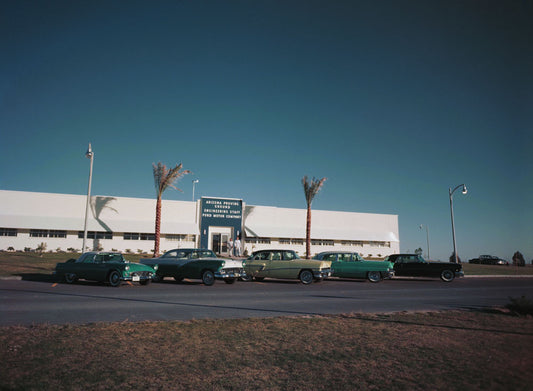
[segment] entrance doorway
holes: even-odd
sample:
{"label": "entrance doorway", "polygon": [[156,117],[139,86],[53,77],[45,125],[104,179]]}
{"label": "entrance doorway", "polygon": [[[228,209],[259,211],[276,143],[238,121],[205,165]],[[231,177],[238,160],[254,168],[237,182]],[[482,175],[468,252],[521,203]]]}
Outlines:
{"label": "entrance doorway", "polygon": [[218,255],[225,256],[230,256],[228,245],[228,241],[232,235],[232,227],[209,227],[209,242],[208,247]]}

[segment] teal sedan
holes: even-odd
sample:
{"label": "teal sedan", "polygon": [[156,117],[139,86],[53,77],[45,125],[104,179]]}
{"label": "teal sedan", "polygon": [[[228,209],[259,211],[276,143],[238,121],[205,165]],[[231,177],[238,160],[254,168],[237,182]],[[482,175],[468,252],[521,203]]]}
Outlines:
{"label": "teal sedan", "polygon": [[323,252],[316,255],[313,259],[327,261],[331,261],[331,271],[333,277],[349,278],[368,279],[368,281],[375,283],[380,281],[383,279],[391,279],[394,275],[394,264],[390,262],[378,261],[368,261],[363,259],[358,253],[352,252]]}
{"label": "teal sedan", "polygon": [[109,252],[85,252],[77,259],[71,259],[66,262],[57,264],[54,273],[56,277],[68,283],[73,283],[80,279],[105,282],[114,287],[118,287],[123,281],[139,282],[142,286],[150,283],[158,266],[151,267],[137,263],[128,262],[121,253]]}

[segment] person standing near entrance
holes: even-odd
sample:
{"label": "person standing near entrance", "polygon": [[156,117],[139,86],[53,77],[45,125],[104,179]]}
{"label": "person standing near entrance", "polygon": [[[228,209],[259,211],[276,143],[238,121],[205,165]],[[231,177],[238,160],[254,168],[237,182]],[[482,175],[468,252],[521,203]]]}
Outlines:
{"label": "person standing near entrance", "polygon": [[231,258],[233,255],[233,251],[234,243],[230,235],[228,242],[227,243],[229,255]]}
{"label": "person standing near entrance", "polygon": [[234,247],[235,245],[235,254],[238,258],[239,257],[241,256],[241,243],[239,238],[237,235],[235,242]]}

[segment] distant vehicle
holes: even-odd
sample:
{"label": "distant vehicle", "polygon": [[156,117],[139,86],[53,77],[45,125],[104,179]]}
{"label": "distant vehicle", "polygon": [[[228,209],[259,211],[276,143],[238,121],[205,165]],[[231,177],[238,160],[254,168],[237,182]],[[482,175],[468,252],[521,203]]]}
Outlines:
{"label": "distant vehicle", "polygon": [[370,261],[364,260],[357,252],[322,252],[313,257],[313,259],[327,261],[331,262],[331,273],[333,277],[367,279],[371,282],[378,282],[384,279],[388,279],[394,276],[394,264],[390,262],[376,261]]}
{"label": "distant vehicle", "polygon": [[509,265],[509,262],[503,259],[490,255],[481,255],[477,258],[469,259],[469,263],[476,264],[480,264],[499,265]]}
{"label": "distant vehicle", "polygon": [[128,262],[121,253],[111,252],[85,252],[77,259],[71,259],[66,262],[57,264],[54,273],[54,275],[68,283],[73,283],[81,279],[105,282],[114,287],[118,287],[122,281],[127,281],[138,282],[142,285],[146,285],[150,283],[155,274],[156,264],[152,267],[136,263]]}
{"label": "distant vehicle", "polygon": [[250,281],[254,279],[261,282],[264,278],[289,279],[298,279],[305,285],[310,284],[314,281],[320,281],[331,274],[330,262],[317,260],[301,259],[293,250],[280,250],[275,249],[271,250],[262,250],[254,252],[249,258],[244,261],[244,267],[246,276],[243,280]]}
{"label": "distant vehicle", "polygon": [[429,277],[439,277],[442,281],[449,282],[453,281],[455,277],[463,277],[464,275],[461,264],[449,262],[426,262],[420,255],[414,254],[394,254],[385,258],[385,261],[392,262],[394,263],[395,276]]}
{"label": "distant vehicle", "polygon": [[168,251],[158,258],[144,258],[140,259],[141,263],[147,265],[158,265],[157,272],[153,279],[155,283],[161,281],[166,277],[172,277],[177,281],[181,281],[185,278],[196,279],[201,279],[204,284],[208,286],[213,285],[216,279],[223,279],[226,283],[230,284],[234,283],[237,279],[244,276],[244,271],[242,261],[236,260],[218,258],[214,252],[208,249],[189,248],[183,249],[175,249]]}

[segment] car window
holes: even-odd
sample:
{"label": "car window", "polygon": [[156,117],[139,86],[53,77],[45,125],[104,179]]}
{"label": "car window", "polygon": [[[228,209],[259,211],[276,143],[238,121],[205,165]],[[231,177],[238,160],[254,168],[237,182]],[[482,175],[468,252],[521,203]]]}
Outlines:
{"label": "car window", "polygon": [[216,255],[211,251],[202,251],[200,254],[201,257],[203,258],[207,258],[216,257]]}
{"label": "car window", "polygon": [[83,254],[75,261],[78,263],[85,263],[88,258],[92,259],[92,258],[94,254],[90,254],[87,253]]}
{"label": "car window", "polygon": [[82,258],[80,258],[80,262],[87,263],[94,263],[95,259],[95,255],[94,253],[92,254],[84,254],[86,255]]}
{"label": "car window", "polygon": [[257,254],[256,254],[253,259],[258,260],[268,260],[270,255],[270,252],[261,252]]}
{"label": "car window", "polygon": [[339,261],[348,262],[350,262],[352,259],[351,254],[341,253],[337,255],[339,256],[338,257]]}
{"label": "car window", "polygon": [[177,257],[177,251],[173,250],[171,251],[169,251],[164,254],[163,254],[162,258],[173,258]]}
{"label": "car window", "polygon": [[336,254],[327,254],[325,255],[324,255],[322,259],[325,261],[336,261],[337,257]]}
{"label": "car window", "polygon": [[108,254],[108,257],[104,259],[104,262],[126,262],[121,254]]}
{"label": "car window", "polygon": [[277,251],[273,252],[272,251],[272,255],[271,259],[274,260],[281,260],[282,258],[281,252]]}
{"label": "car window", "polygon": [[283,259],[286,260],[290,260],[297,259],[297,257],[294,252],[290,251],[285,251],[283,254]]}

